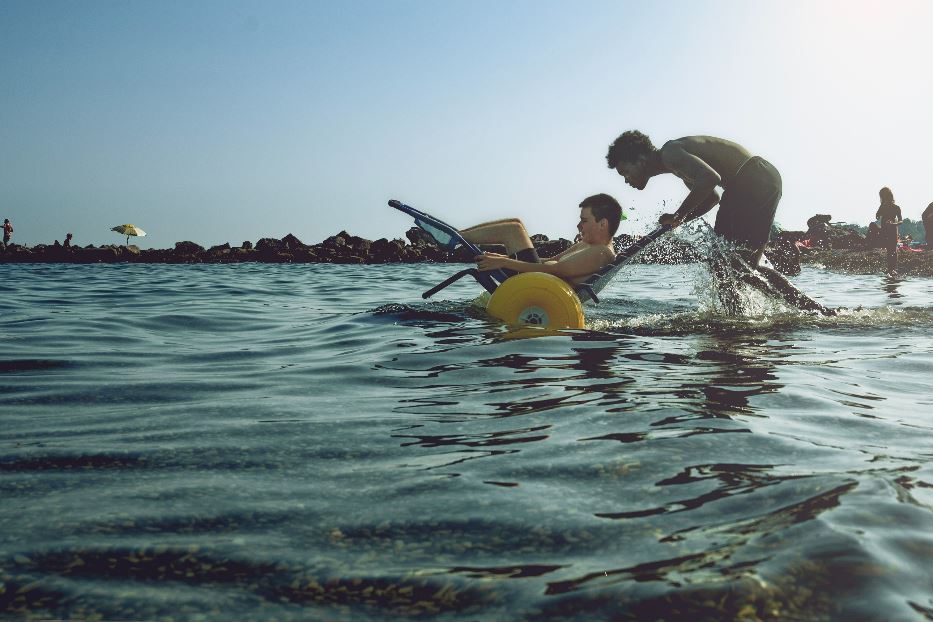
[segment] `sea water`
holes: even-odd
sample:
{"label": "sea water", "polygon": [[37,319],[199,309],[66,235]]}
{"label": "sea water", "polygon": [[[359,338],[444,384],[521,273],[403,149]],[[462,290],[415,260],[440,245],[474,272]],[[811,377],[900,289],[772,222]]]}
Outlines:
{"label": "sea water", "polygon": [[808,267],[793,282],[825,305],[848,307],[833,319],[764,305],[742,318],[718,313],[701,265],[627,267],[587,311],[587,329],[557,334],[514,332],[469,304],[480,290],[464,280],[427,302],[419,294],[460,267],[428,264],[372,266],[238,264],[234,265],[0,265],[0,618],[233,620],[548,619],[923,620],[933,615],[933,280],[845,275]]}

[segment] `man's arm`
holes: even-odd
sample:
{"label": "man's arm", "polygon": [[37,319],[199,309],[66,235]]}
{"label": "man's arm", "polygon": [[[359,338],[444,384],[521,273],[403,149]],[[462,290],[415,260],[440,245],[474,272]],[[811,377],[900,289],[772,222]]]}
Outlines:
{"label": "man's arm", "polygon": [[586,277],[596,272],[601,268],[612,261],[612,254],[606,246],[593,246],[568,256],[563,257],[557,261],[549,261],[545,263],[537,263],[525,262],[494,253],[485,253],[475,258],[479,269],[485,271],[503,268],[513,270],[520,273],[529,272],[542,272],[554,275],[568,281]]}
{"label": "man's arm", "polygon": [[714,189],[695,209],[684,215],[680,215],[680,209],[674,214],[662,214],[659,220],[660,224],[666,224],[676,226],[704,215],[719,203],[720,199],[719,193]]}

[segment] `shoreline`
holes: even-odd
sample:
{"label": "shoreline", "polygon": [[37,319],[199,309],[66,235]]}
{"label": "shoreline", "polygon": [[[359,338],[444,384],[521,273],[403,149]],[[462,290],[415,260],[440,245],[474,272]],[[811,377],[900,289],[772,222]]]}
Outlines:
{"label": "shoreline", "polygon": [[[462,247],[451,253],[441,249],[421,229],[413,228],[406,233],[406,238],[368,240],[343,231],[315,245],[305,244],[291,233],[280,239],[263,237],[254,244],[248,241],[235,248],[228,243],[207,248],[190,241],[177,242],[172,249],[140,249],[134,245],[75,246],[49,245],[23,246],[14,244],[0,251],[0,263],[70,263],[74,264],[111,263],[193,264],[216,263],[300,263],[379,264],[432,262],[437,263],[473,263],[473,257]],[[781,272],[790,275],[798,274],[800,263],[849,274],[886,274],[885,250],[881,249],[849,248],[805,249],[792,253],[786,266],[778,265],[775,256],[800,234],[785,231],[773,241],[774,252],[767,253]],[[663,244],[650,246],[632,261],[637,264],[693,264],[701,258],[688,243],[673,239]],[[902,276],[933,277],[933,248],[921,252],[899,251],[897,273]],[[553,241],[542,235],[533,235],[532,240],[540,256],[548,257],[567,249],[573,242],[562,238]],[[617,245],[624,246],[636,239],[629,234],[616,237]],[[483,245],[484,250],[504,252],[503,246]]]}
{"label": "shoreline", "polygon": [[[473,263],[473,255],[462,246],[452,253],[444,250],[417,227],[406,232],[406,238],[368,240],[343,231],[315,245],[307,245],[291,233],[282,238],[262,238],[254,244],[248,241],[235,248],[228,243],[207,248],[190,241],[177,242],[172,249],[140,249],[134,245],[74,246],[50,245],[22,246],[14,244],[0,251],[0,263],[240,263],[249,262],[272,263],[311,263],[374,264],[431,262],[440,263]],[[689,263],[699,258],[688,244],[672,240],[661,249],[649,248],[643,254],[643,261],[654,263]],[[573,242],[562,238],[553,240],[539,234],[531,237],[535,247],[543,257],[553,256],[569,248]],[[636,238],[628,234],[616,237],[617,244],[624,246],[631,244]],[[479,245],[484,251],[505,252],[502,245]]]}

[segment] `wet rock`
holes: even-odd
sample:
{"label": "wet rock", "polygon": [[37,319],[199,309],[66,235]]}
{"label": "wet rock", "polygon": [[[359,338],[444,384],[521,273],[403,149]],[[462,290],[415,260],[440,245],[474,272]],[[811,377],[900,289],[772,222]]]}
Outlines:
{"label": "wet rock", "polygon": [[572,245],[571,241],[561,238],[552,241],[543,235],[537,234],[531,237],[531,238],[540,257],[552,257],[567,250]]}
{"label": "wet rock", "polygon": [[174,248],[176,255],[195,255],[204,252],[204,247],[190,241],[175,242]]}
{"label": "wet rock", "polygon": [[[470,250],[463,246],[459,246],[453,253],[448,253],[449,261],[455,263],[469,263],[474,262],[475,256]],[[485,252],[496,252],[504,254],[506,250],[504,246],[494,246],[499,250],[492,250],[494,245],[480,245],[479,249]]]}
{"label": "wet rock", "polygon": [[[825,214],[816,214],[807,220],[808,230],[797,238],[800,239],[809,239],[810,248],[856,249],[865,248],[865,237],[852,226],[839,223],[831,223],[831,215]],[[782,232],[786,234],[795,232]]]}
{"label": "wet rock", "polygon": [[135,260],[140,263],[167,263],[173,251],[165,249],[148,249],[141,251],[139,257]]}
{"label": "wet rock", "polygon": [[402,253],[405,247],[404,241],[396,239],[391,241],[385,238],[381,238],[371,243],[369,259],[371,263],[393,263],[400,262],[402,258]]}
{"label": "wet rock", "polygon": [[270,256],[275,253],[285,250],[285,245],[281,240],[273,238],[261,238],[256,243],[254,248],[258,252],[266,254]]}
{"label": "wet rock", "polygon": [[249,248],[242,247],[234,249],[231,249],[231,259],[238,262],[258,261],[258,253],[253,249],[251,243]]}
{"label": "wet rock", "polygon": [[305,244],[293,234],[289,233],[281,240],[285,247],[290,250],[294,250],[303,249],[308,246]]}
{"label": "wet rock", "polygon": [[[852,274],[883,274],[887,271],[886,260],[886,252],[882,250],[844,249],[815,249],[802,255],[802,262],[836,271]],[[907,252],[898,252],[897,271],[901,276],[910,276],[933,277],[933,252],[928,251],[918,252]]]}
{"label": "wet rock", "polygon": [[827,214],[817,214],[807,219],[807,224],[808,228],[812,229],[815,227],[828,225],[832,221],[832,216]]}
{"label": "wet rock", "polygon": [[405,234],[406,237],[412,245],[425,244],[423,245],[437,246],[436,242],[432,236],[419,227],[411,227]]}
{"label": "wet rock", "polygon": [[864,248],[871,249],[884,248],[885,244],[882,234],[882,229],[877,223],[873,222],[868,225],[868,232],[865,237],[864,244]]}

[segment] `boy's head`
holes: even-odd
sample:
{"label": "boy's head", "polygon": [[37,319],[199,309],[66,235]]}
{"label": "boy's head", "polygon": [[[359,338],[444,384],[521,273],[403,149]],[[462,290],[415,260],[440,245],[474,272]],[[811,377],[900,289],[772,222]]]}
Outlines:
{"label": "boy's head", "polygon": [[596,223],[606,220],[606,230],[610,239],[614,237],[621,221],[624,217],[621,206],[614,198],[607,194],[601,193],[586,198],[578,206],[582,209],[588,209],[592,215]]}

